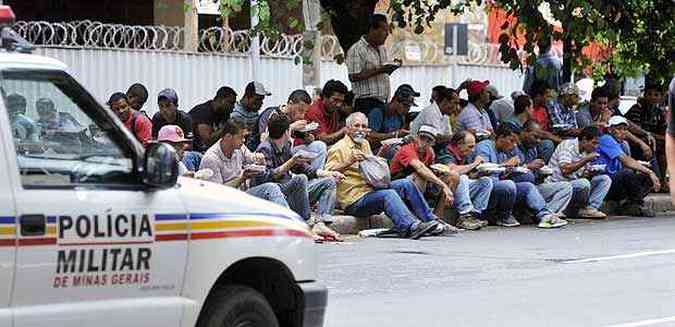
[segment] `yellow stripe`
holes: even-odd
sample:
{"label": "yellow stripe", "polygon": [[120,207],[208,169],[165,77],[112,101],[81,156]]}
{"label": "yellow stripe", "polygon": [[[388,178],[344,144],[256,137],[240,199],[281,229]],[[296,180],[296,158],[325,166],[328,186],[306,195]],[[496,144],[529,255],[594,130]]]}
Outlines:
{"label": "yellow stripe", "polygon": [[160,224],[156,224],[155,227],[156,231],[183,231],[187,229],[188,224],[184,222],[182,223],[174,223]]}
{"label": "yellow stripe", "polygon": [[278,225],[273,223],[260,221],[240,220],[241,221],[233,220],[227,220],[225,221],[199,222],[191,222],[192,230],[206,230],[213,229],[242,228],[261,227],[276,226]]}
{"label": "yellow stripe", "polygon": [[0,235],[15,235],[16,233],[16,228],[14,227],[0,227]]}
{"label": "yellow stripe", "polygon": [[47,236],[55,236],[57,231],[56,226],[47,226]]}

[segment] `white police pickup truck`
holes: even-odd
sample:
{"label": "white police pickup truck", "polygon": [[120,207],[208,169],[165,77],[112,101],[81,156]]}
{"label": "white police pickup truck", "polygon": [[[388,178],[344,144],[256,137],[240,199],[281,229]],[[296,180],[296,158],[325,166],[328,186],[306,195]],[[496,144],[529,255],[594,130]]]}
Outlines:
{"label": "white police pickup truck", "polygon": [[[317,259],[313,240],[307,227],[293,212],[223,186],[178,176],[174,149],[158,143],[144,149],[109,110],[105,109],[69,75],[64,64],[52,59],[7,50],[20,48],[20,43],[4,29],[3,38],[4,49],[0,53],[0,235],[0,326],[28,327],[87,326],[105,327],[114,326],[322,326],[327,298],[326,289],[317,283]],[[9,9],[5,6],[0,6],[0,15]]]}

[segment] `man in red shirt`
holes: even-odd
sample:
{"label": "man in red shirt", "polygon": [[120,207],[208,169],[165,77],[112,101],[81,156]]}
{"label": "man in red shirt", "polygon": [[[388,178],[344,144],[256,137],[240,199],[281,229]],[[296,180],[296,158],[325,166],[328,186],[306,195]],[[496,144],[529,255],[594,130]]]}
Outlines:
{"label": "man in red shirt", "polygon": [[146,148],[152,139],[152,123],[148,117],[143,113],[135,110],[128,105],[128,99],[126,94],[121,92],[113,93],[107,103],[115,114],[143,145]]}
{"label": "man in red shirt", "polygon": [[345,122],[339,119],[340,116],[339,111],[344,104],[345,97],[348,92],[347,86],[337,80],[329,80],[323,87],[321,95],[310,107],[305,115],[306,120],[312,122],[317,122],[319,126],[315,133],[316,138],[330,146],[340,140],[345,136]]}
{"label": "man in red shirt", "polygon": [[532,100],[534,107],[530,118],[538,124],[542,128],[537,134],[542,140],[537,149],[547,164],[550,159],[557,144],[559,144],[562,140],[561,138],[551,132],[551,122],[547,107],[547,102],[552,96],[551,92],[553,91],[549,85],[544,81],[535,81],[532,86]]}

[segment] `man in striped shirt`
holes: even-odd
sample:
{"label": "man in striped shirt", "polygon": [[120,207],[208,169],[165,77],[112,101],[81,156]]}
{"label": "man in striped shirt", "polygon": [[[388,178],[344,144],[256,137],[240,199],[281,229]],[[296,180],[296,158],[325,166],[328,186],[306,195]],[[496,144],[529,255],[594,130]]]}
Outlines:
{"label": "man in striped shirt", "polygon": [[250,82],[246,87],[244,95],[239,102],[235,104],[231,117],[243,123],[245,128],[250,132],[245,141],[245,146],[251,151],[255,151],[260,143],[260,132],[258,129],[258,121],[260,108],[261,108],[265,97],[272,94],[266,90],[262,83],[256,82]]}

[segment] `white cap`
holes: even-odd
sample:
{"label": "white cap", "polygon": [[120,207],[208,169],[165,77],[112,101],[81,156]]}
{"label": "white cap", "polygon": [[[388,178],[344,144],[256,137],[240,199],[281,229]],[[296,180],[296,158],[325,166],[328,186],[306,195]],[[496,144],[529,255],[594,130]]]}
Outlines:
{"label": "white cap", "polygon": [[608,122],[608,127],[613,127],[618,126],[624,124],[624,125],[628,125],[628,121],[622,116],[615,115],[610,118]]}
{"label": "white cap", "polygon": [[423,134],[429,136],[435,141],[438,134],[438,132],[436,128],[430,125],[422,125],[419,129],[417,133],[418,135]]}

